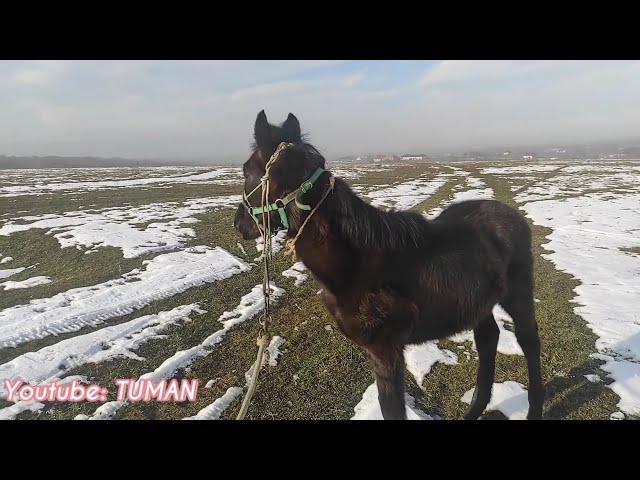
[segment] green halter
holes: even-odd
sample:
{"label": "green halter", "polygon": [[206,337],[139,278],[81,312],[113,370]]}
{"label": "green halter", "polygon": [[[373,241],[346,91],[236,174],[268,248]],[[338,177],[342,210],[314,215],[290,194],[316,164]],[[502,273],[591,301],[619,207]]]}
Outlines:
{"label": "green halter", "polygon": [[295,190],[291,192],[281,199],[277,199],[272,203],[258,207],[252,207],[249,202],[248,198],[257,188],[261,186],[260,184],[251,192],[247,195],[245,191],[243,194],[243,204],[248,212],[260,228],[261,222],[262,214],[271,212],[277,210],[282,224],[285,229],[289,229],[289,225],[285,209],[290,202],[295,200],[296,206],[302,210],[310,210],[312,206],[302,203],[302,196],[309,191],[317,180],[326,170],[319,166],[312,175]]}

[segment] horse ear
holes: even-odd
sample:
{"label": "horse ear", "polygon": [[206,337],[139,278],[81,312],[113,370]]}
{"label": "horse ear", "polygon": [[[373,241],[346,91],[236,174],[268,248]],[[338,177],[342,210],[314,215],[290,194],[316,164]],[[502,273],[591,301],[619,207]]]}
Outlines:
{"label": "horse ear", "polygon": [[269,144],[271,140],[271,135],[270,126],[268,122],[267,117],[263,109],[258,114],[255,122],[254,129],[254,137],[255,141],[258,146],[265,146]]}
{"label": "horse ear", "polygon": [[283,135],[287,140],[295,142],[299,142],[301,139],[301,130],[299,122],[296,116],[290,113],[282,126],[284,135]]}

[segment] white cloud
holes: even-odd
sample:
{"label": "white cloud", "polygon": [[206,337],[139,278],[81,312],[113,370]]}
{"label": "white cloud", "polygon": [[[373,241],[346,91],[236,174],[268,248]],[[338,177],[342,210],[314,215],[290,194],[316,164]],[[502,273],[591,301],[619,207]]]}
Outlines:
{"label": "white cloud", "polygon": [[311,139],[326,155],[383,151],[432,151],[486,146],[537,143],[567,139],[583,140],[625,137],[635,132],[640,116],[640,61],[439,61],[421,73],[422,64],[414,62],[409,70],[404,62],[389,62],[382,66],[328,61],[103,61],[0,62],[0,131],[0,154],[34,154],[124,156],[193,156],[248,152],[255,116],[263,107],[272,123],[282,122],[289,111],[297,115]]}
{"label": "white cloud", "polygon": [[516,61],[494,60],[449,60],[440,62],[426,72],[418,84],[424,87],[468,81],[476,81],[482,79],[512,77],[546,69],[560,68],[573,62],[566,61]]}
{"label": "white cloud", "polygon": [[270,97],[278,95],[288,95],[303,92],[317,84],[316,82],[302,81],[282,81],[280,82],[269,83],[256,85],[234,91],[228,98],[233,101],[252,99],[254,98],[261,99],[265,97]]}
{"label": "white cloud", "polygon": [[348,87],[352,87],[357,85],[361,83],[365,77],[363,73],[359,72],[358,72],[346,76],[344,80],[344,85]]}
{"label": "white cloud", "polygon": [[33,70],[24,70],[16,73],[14,77],[17,82],[25,84],[33,85],[42,84],[46,82],[48,78],[47,73],[41,70],[31,69]]}

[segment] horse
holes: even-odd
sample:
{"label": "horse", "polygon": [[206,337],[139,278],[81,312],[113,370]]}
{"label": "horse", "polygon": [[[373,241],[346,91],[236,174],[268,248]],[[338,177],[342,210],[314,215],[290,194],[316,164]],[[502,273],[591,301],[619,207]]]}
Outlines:
{"label": "horse", "polygon": [[[516,209],[494,200],[471,200],[453,204],[432,221],[413,211],[382,211],[359,198],[344,181],[325,170],[325,158],[302,136],[298,119],[291,112],[281,125],[271,125],[263,109],[255,120],[253,152],[243,166],[245,196],[235,215],[234,226],[246,241],[260,236],[262,226],[252,209],[263,204],[259,185],[267,172],[269,182],[268,201],[275,209],[267,209],[272,228],[286,228],[288,237],[295,237],[295,253],[321,285],[322,300],[342,333],[364,350],[375,375],[381,412],[385,420],[406,419],[404,372],[404,346],[445,338],[466,330],[473,330],[479,363],[474,394],[465,419],[479,419],[491,399],[499,330],[491,310],[498,302],[512,318],[517,340],[525,356],[528,370],[528,419],[541,419],[544,397],[540,363],[540,346],[533,294],[533,263],[530,228],[524,217]],[[285,204],[280,200],[293,194],[308,206],[301,208],[298,201]],[[281,142],[286,143],[275,162],[269,162]],[[307,181],[316,172],[316,182]]]}

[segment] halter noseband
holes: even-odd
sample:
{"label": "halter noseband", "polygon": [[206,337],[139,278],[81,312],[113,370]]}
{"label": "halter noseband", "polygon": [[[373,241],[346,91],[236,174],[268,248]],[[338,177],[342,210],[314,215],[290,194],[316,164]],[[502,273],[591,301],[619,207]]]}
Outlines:
{"label": "halter noseband", "polygon": [[[272,203],[264,203],[269,200],[265,195],[265,188],[268,192],[269,173],[271,167],[279,157],[283,150],[294,144],[282,141],[265,166],[265,174],[258,185],[250,193],[243,192],[243,205],[258,227],[262,229],[260,220],[264,214],[277,210],[283,227],[288,230],[289,226],[285,208],[291,201],[295,201],[296,206],[302,210],[311,210],[311,206],[302,202],[302,196],[309,191],[317,180],[326,170],[320,167],[317,168],[312,175],[297,188],[282,198],[277,199]],[[259,207],[252,207],[248,199],[258,188],[262,188],[263,205]]]}

